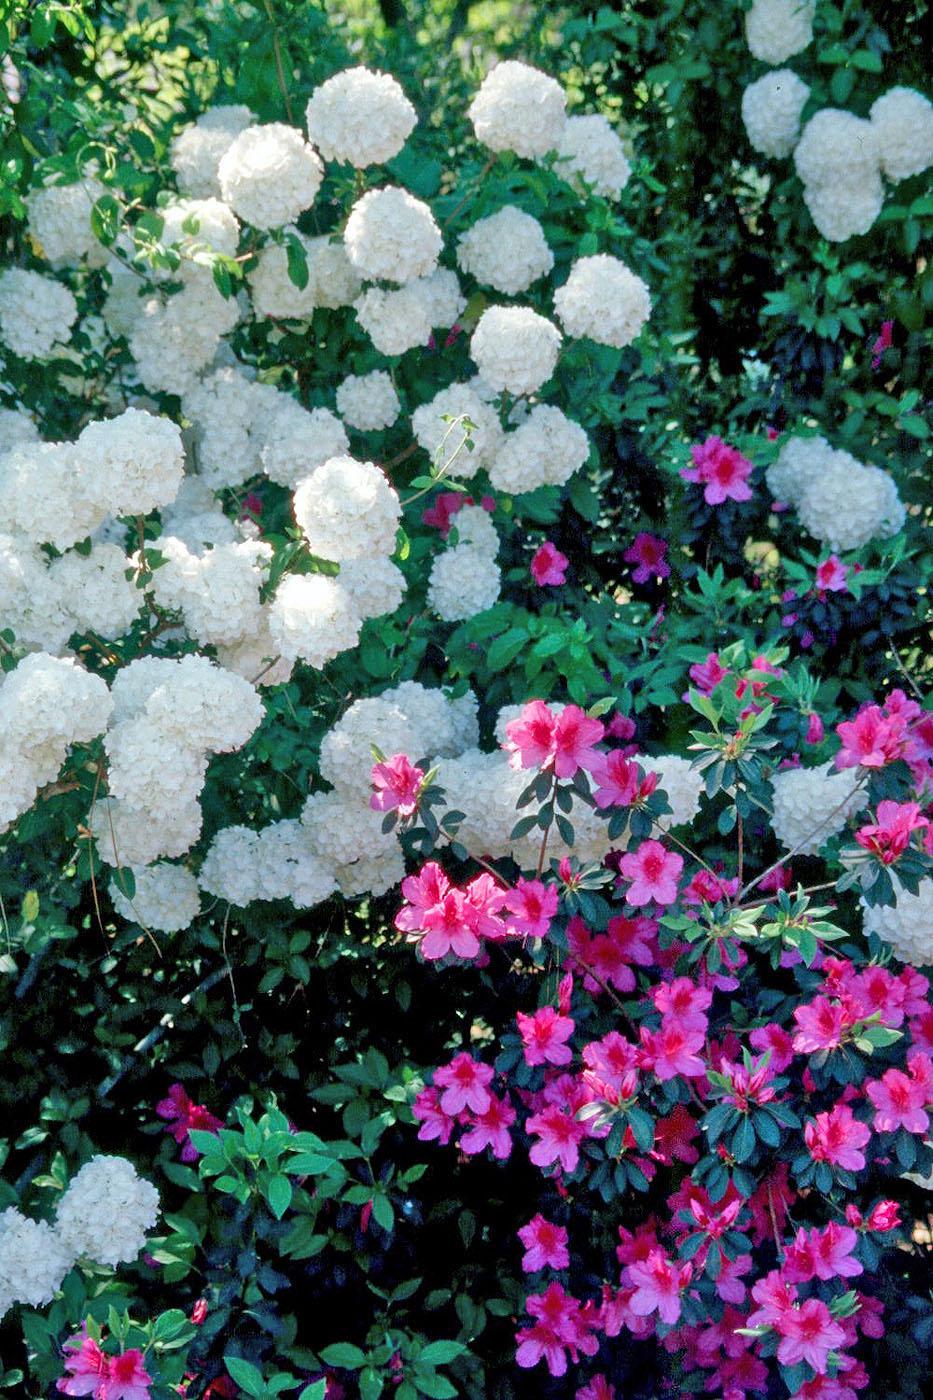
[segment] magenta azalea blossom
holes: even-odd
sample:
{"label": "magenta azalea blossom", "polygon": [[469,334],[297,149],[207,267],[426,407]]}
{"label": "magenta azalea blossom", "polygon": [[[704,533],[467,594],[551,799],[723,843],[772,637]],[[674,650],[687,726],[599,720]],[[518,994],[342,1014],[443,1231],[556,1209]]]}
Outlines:
{"label": "magenta azalea blossom", "polygon": [[683,858],[678,854],[667,850],[661,842],[651,839],[642,842],[636,851],[625,853],[620,863],[620,873],[632,884],[625,894],[626,902],[633,907],[640,907],[652,902],[662,905],[671,905],[677,898],[677,884],[683,869]]}
{"label": "magenta azalea blossom", "polygon": [[708,505],[721,505],[728,499],[741,502],[751,499],[752,491],[747,481],[753,469],[752,463],[737,450],[715,435],[690,448],[694,467],[681,469],[680,475],[684,480],[704,485],[704,499]]}
{"label": "magenta azalea blossom", "polygon": [[223,1126],[223,1121],[211,1113],[207,1108],[192,1101],[180,1083],[171,1085],[165,1098],[157,1103],[155,1110],[160,1118],[167,1120],[166,1129],[182,1147],[181,1160],[185,1162],[195,1161],[200,1154],[188,1138],[191,1128],[216,1134]]}
{"label": "magenta azalea blossom", "polygon": [[377,791],[372,794],[369,804],[373,810],[385,812],[397,810],[402,817],[411,816],[417,809],[422,785],[425,775],[424,770],[413,765],[405,754],[395,754],[384,762],[377,762],[371,770],[371,781]]}
{"label": "magenta azalea blossom", "polygon": [[632,574],[633,582],[644,583],[652,578],[663,579],[669,576],[671,571],[666,559],[668,542],[647,532],[639,532],[631,545],[622,555],[626,562],[635,565]]}
{"label": "magenta azalea blossom", "polygon": [[536,1272],[546,1268],[562,1269],[569,1267],[568,1233],[565,1228],[551,1223],[539,1213],[516,1233],[525,1247],[525,1253],[522,1260],[522,1270],[527,1273]]}
{"label": "magenta azalea blossom", "polygon": [[565,581],[565,573],[570,560],[550,541],[546,541],[536,552],[531,562],[531,572],[535,582],[539,587],[562,585]]}
{"label": "magenta azalea blossom", "polygon": [[828,559],[819,564],[816,571],[816,586],[821,591],[848,591],[846,582],[848,571],[847,566],[843,564],[835,554],[831,554]]}

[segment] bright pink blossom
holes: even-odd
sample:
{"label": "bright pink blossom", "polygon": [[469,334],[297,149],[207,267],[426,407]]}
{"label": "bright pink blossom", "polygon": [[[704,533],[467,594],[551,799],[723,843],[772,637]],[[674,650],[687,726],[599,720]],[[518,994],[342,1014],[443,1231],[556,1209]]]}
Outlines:
{"label": "bright pink blossom", "polygon": [[886,1071],[879,1080],[868,1081],[864,1090],[875,1109],[873,1124],[875,1130],[881,1132],[896,1131],[901,1128],[910,1133],[919,1134],[925,1133],[929,1126],[929,1118],[924,1106],[927,1099],[924,1085],[915,1078],[894,1067]]}
{"label": "bright pink blossom", "polygon": [[886,716],[877,705],[866,706],[852,721],[845,721],[836,726],[843,746],[834,760],[837,769],[859,766],[870,768],[882,768],[904,754],[906,723],[901,715]]}
{"label": "bright pink blossom", "polygon": [[451,888],[450,882],[439,864],[428,861],[416,875],[406,877],[402,882],[401,891],[407,903],[394,918],[396,927],[404,931],[417,931],[423,928],[423,918],[426,912],[438,906]]}
{"label": "bright pink blossom", "polygon": [[598,1322],[597,1311],[592,1303],[581,1304],[577,1299],[567,1294],[560,1284],[553,1282],[543,1294],[530,1296],[526,1301],[527,1313],[537,1320],[533,1326],[518,1333],[516,1359],[518,1366],[528,1370],[544,1358],[552,1376],[563,1376],[567,1369],[567,1352],[575,1363],[581,1353],[590,1357],[598,1351],[599,1341],[592,1333]]}
{"label": "bright pink blossom", "polygon": [[680,475],[684,480],[704,485],[704,499],[708,505],[719,505],[730,499],[740,502],[751,499],[752,492],[747,480],[753,470],[752,463],[737,450],[715,435],[690,448],[694,467],[681,469]]}
{"label": "bright pink blossom", "polygon": [[845,1335],[842,1326],[834,1322],[827,1306],[819,1298],[810,1298],[799,1307],[786,1314],[777,1322],[776,1327],[781,1337],[777,1353],[778,1359],[784,1366],[804,1361],[820,1374],[826,1371],[828,1353],[844,1343]]}
{"label": "bright pink blossom", "polygon": [[448,889],[439,902],[424,912],[421,925],[424,935],[419,944],[422,956],[429,960],[437,960],[451,953],[463,959],[475,958],[481,948],[475,930],[472,910],[464,893],[455,889]]}
{"label": "bright pink blossom", "polygon": [[659,1030],[652,1031],[642,1025],[640,1032],[643,1062],[662,1082],[680,1077],[697,1078],[705,1074],[706,1066],[698,1054],[704,1043],[704,1032],[677,1021],[664,1020]]}
{"label": "bright pink blossom", "polygon": [[223,1121],[211,1113],[207,1108],[192,1101],[181,1084],[177,1083],[170,1086],[167,1096],[156,1104],[155,1111],[160,1118],[168,1120],[166,1129],[182,1147],[181,1160],[185,1162],[194,1162],[199,1154],[189,1138],[189,1132],[193,1129],[217,1134],[223,1126]]}
{"label": "bright pink blossom", "polygon": [[564,1227],[551,1223],[539,1213],[517,1233],[526,1250],[522,1260],[522,1270],[527,1273],[536,1272],[545,1268],[563,1269],[569,1267],[568,1234]]}
{"label": "bright pink blossom", "polygon": [[57,1382],[57,1389],[66,1395],[75,1396],[93,1395],[98,1400],[109,1372],[109,1360],[96,1341],[88,1335],[84,1325],[80,1335],[70,1339],[64,1343],[66,1376]]}
{"label": "bright pink blossom", "polygon": [[137,1349],[130,1349],[120,1355],[109,1359],[108,1374],[99,1392],[99,1400],[149,1400],[152,1379],[145,1369],[142,1352]]}
{"label": "bright pink blossom", "polygon": [[422,1141],[436,1140],[443,1145],[449,1144],[457,1117],[446,1113],[440,1105],[439,1091],[433,1086],[426,1086],[415,1098],[412,1105],[412,1114],[419,1124],[418,1139]]}
{"label": "bright pink blossom", "polygon": [[822,742],[825,736],[825,730],[822,719],[816,712],[811,712],[808,717],[807,729],[803,740],[810,745],[816,745]]}
{"label": "bright pink blossom", "polygon": [[531,562],[531,572],[535,582],[540,587],[562,585],[565,581],[565,573],[570,560],[550,541],[546,541],[536,552]]}
{"label": "bright pink blossom", "polygon": [[856,1119],[848,1104],[838,1103],[831,1110],[817,1114],[815,1120],[808,1121],[804,1128],[804,1139],[810,1155],[815,1161],[827,1163],[851,1171],[861,1171],[865,1165],[865,1156],[861,1150],[870,1140],[871,1133],[867,1125]]}
{"label": "bright pink blossom", "polygon": [[692,664],[689,669],[689,676],[697,690],[704,694],[711,694],[730,672],[722,665],[716,652],[710,652],[704,662]]}
{"label": "bright pink blossom", "polygon": [[575,1392],[575,1400],[617,1400],[617,1390],[606,1378],[604,1374],[600,1373],[592,1377],[590,1381]]}
{"label": "bright pink blossom", "polygon": [[421,788],[425,775],[424,770],[413,765],[405,754],[395,754],[383,762],[378,762],[372,767],[371,778],[372,785],[378,790],[371,795],[370,805],[373,810],[386,812],[397,810],[402,817],[411,816],[417,809]]}
{"label": "bright pink blossom", "polygon": [[692,1265],[688,1262],[679,1264],[669,1259],[661,1248],[652,1249],[645,1260],[632,1263],[626,1270],[627,1280],[636,1289],[629,1303],[635,1315],[644,1316],[657,1312],[661,1320],[671,1326],[678,1321],[681,1309],[681,1294],[692,1275]]}
{"label": "bright pink blossom", "polygon": [[798,1028],[793,1038],[793,1045],[796,1052],[805,1054],[834,1049],[840,1045],[846,1032],[852,1024],[852,1018],[841,1004],[829,1001],[825,996],[817,996],[812,1003],[796,1007],[793,1014]]}
{"label": "bright pink blossom", "polygon": [[510,765],[515,768],[545,768],[553,762],[554,752],[556,716],[542,700],[532,700],[524,706],[521,715],[506,726],[507,741],[504,747],[511,753]]}
{"label": "bright pink blossom", "polygon": [[663,579],[669,576],[671,571],[666,559],[668,544],[665,540],[646,532],[641,532],[636,535],[632,544],[623,554],[624,560],[636,566],[632,574],[633,581],[637,583],[645,583],[652,578]]}
{"label": "bright pink blossom", "polygon": [[529,1154],[531,1162],[539,1166],[546,1166],[558,1161],[565,1172],[573,1172],[579,1162],[579,1144],[587,1134],[587,1126],[559,1105],[553,1103],[527,1119],[526,1128],[529,1134],[537,1136],[539,1141],[533,1144]]}
{"label": "bright pink blossom", "polygon": [[831,554],[827,559],[819,564],[816,570],[816,586],[820,592],[834,591],[847,591],[847,582],[848,567],[840,561],[837,555]]}
{"label": "bright pink blossom", "polygon": [[751,1288],[751,1297],[759,1305],[748,1317],[747,1323],[748,1327],[775,1327],[783,1323],[793,1312],[797,1298],[797,1289],[783,1277],[779,1271],[773,1270]]}
{"label": "bright pink blossom", "polygon": [[884,352],[892,347],[894,322],[890,319],[882,322],[880,332],[872,345],[872,354],[871,367],[874,372],[881,367]]}
{"label": "bright pink blossom", "polygon": [[640,795],[640,777],[638,765],[632,761],[619,750],[612,750],[601,756],[600,762],[591,769],[596,785],[593,795],[594,804],[601,810],[611,806],[630,806]]}
{"label": "bright pink blossom", "polygon": [[525,1061],[530,1067],[544,1064],[565,1065],[572,1061],[572,1051],[566,1043],[575,1030],[575,1023],[571,1017],[559,1015],[554,1007],[542,1007],[531,1016],[518,1011],[516,1019],[523,1043]]}
{"label": "bright pink blossom", "polygon": [[505,895],[504,906],[510,912],[509,931],[540,939],[547,937],[552,920],[558,909],[559,897],[556,885],[546,885],[538,880],[528,880],[520,877],[515,888]]}
{"label": "bright pink blossom", "polygon": [[633,907],[643,906],[652,901],[660,905],[668,905],[676,902],[678,881],[683,869],[683,858],[678,854],[667,850],[660,841],[649,839],[642,842],[636,850],[625,854],[620,861],[620,873],[632,883],[625,896],[627,903]]}
{"label": "bright pink blossom", "polygon": [[857,1244],[857,1232],[849,1226],[830,1221],[825,1227],[808,1230],[799,1228],[792,1244],[787,1250],[782,1270],[785,1279],[792,1283],[807,1283],[815,1278],[825,1281],[841,1278],[855,1277],[863,1272],[863,1266],[853,1253]]}
{"label": "bright pink blossom", "polygon": [[489,1105],[485,1112],[472,1116],[468,1130],[460,1137],[459,1146],[467,1155],[473,1155],[489,1148],[497,1159],[504,1160],[510,1156],[512,1144],[509,1129],[516,1119],[515,1109],[506,1101],[491,1095]]}
{"label": "bright pink blossom", "polygon": [[575,705],[567,705],[556,720],[554,739],[554,770],[556,777],[564,779],[572,778],[579,769],[592,770],[603,758],[594,748],[604,737],[605,727],[600,720],[591,718]]}
{"label": "bright pink blossom", "polygon": [[492,1067],[476,1060],[465,1052],[461,1052],[446,1066],[438,1068],[434,1074],[434,1084],[443,1090],[439,1100],[441,1109],[448,1115],[455,1115],[466,1109],[478,1114],[484,1114],[489,1107],[491,1099],[488,1087],[493,1077]]}
{"label": "bright pink blossom", "polygon": [[900,803],[890,800],[883,800],[878,804],[876,822],[862,826],[855,834],[855,839],[858,844],[875,856],[885,865],[893,864],[907,849],[914,831],[924,830],[930,826],[928,819],[922,815],[920,804],[913,802]]}

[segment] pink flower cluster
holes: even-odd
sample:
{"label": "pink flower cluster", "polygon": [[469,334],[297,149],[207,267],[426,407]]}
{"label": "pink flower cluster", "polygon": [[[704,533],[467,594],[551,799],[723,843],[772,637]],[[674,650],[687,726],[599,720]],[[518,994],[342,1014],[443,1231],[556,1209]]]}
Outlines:
{"label": "pink flower cluster", "polygon": [[713,435],[690,449],[694,467],[681,469],[680,475],[683,479],[704,486],[704,499],[708,505],[720,505],[729,499],[739,502],[750,500],[753,492],[747,481],[753,469],[752,463],[735,448],[729,445],[717,436]]}
{"label": "pink flower cluster", "polygon": [[152,1379],[145,1368],[143,1354],[137,1349],[130,1349],[117,1356],[108,1356],[83,1327],[81,1334],[65,1343],[65,1369],[68,1374],[57,1382],[57,1389],[68,1396],[90,1396],[94,1400],[149,1400]]}
{"label": "pink flower cluster", "polygon": [[843,745],[834,760],[838,770],[854,766],[876,771],[902,758],[908,764],[915,787],[920,792],[933,787],[933,712],[927,711],[899,690],[893,690],[882,707],[874,704],[864,706],[852,720],[840,723],[835,729]]}

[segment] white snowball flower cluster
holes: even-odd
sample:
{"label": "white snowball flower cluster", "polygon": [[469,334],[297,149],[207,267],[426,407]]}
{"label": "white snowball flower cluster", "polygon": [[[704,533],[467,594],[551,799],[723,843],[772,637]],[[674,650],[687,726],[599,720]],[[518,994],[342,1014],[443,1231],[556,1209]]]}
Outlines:
{"label": "white snowball flower cluster", "polygon": [[483,312],[472,335],[470,349],[480,374],[492,389],[518,395],[534,393],[550,378],[556,365],[561,342],[560,332],[551,322],[528,307],[492,306]]}
{"label": "white snowball flower cluster", "polygon": [[146,1243],[147,1233],[155,1226],[159,1213],[159,1193],[152,1184],[139,1176],[131,1163],[123,1157],[97,1155],[84,1164],[72,1180],[59,1201],[55,1219],[55,1232],[73,1258],[80,1257],[106,1267],[134,1261]]}
{"label": "white snowball flower cluster", "polygon": [[251,111],[243,105],[234,104],[210,107],[192,124],[186,127],[173,139],[170,157],[179,188],[182,192],[196,198],[219,196],[221,192],[218,170],[220,161],[238,135],[255,120]]}
{"label": "white snowball flower cluster", "polygon": [[505,205],[494,214],[479,220],[460,237],[457,246],[457,260],[461,270],[473,276],[482,286],[489,286],[506,295],[514,295],[526,291],[534,282],[550,273],[554,265],[554,258],[538,220],[513,205]]}
{"label": "white snowball flower cluster", "polygon": [[516,430],[507,434],[489,469],[490,481],[496,489],[515,494],[531,491],[545,485],[562,486],[583,465],[589,455],[590,445],[585,431],[555,406],[538,403]]}
{"label": "white snowball flower cluster", "polygon": [[311,473],[331,459],[344,456],[349,450],[349,441],[344,426],[330,410],[320,407],[307,411],[294,400],[280,394],[278,401],[268,417],[264,443],[260,451],[261,468],[271,480],[293,489]]}
{"label": "white snowball flower cluster", "polygon": [[895,875],[893,879],[896,899],[893,906],[867,906],[862,899],[863,925],[866,933],[873,933],[892,946],[896,958],[918,967],[925,967],[933,963],[933,879],[928,878],[920,881],[916,895],[906,890]]}
{"label": "white snowball flower cluster", "polygon": [[699,812],[701,797],[704,790],[704,780],[702,772],[685,759],[677,755],[651,756],[640,758],[645,770],[659,775],[658,787],[666,794],[671,811],[660,816],[656,824],[664,831],[692,822]]}
{"label": "white snowball flower cluster", "polygon": [[287,250],[282,244],[268,243],[259,251],[256,267],[247,275],[254,309],[257,315],[286,320],[304,320],[309,318],[318,304],[316,279],[311,275],[313,259],[313,241],[297,230],[289,229],[288,234],[298,239],[304,250],[309,272],[307,285],[300,289],[289,275]]}
{"label": "white snowball flower cluster", "polygon": [[51,1302],[74,1263],[74,1254],[47,1222],[33,1220],[23,1215],[14,1207],[9,1207],[0,1214],[0,1318],[17,1302],[33,1308],[42,1307]]}
{"label": "white snowball flower cluster", "polygon": [[0,272],[0,341],[22,359],[46,359],[56,346],[66,344],[78,315],[77,301],[71,291],[55,279],[27,269],[11,267]]}
{"label": "white snowball flower cluster", "polygon": [[325,159],[347,163],[359,169],[375,164],[384,164],[398,154],[417,122],[416,112],[397,81],[389,75],[359,66],[341,71],[315,89],[307,105],[306,118],[309,138]]}
{"label": "white snowball flower cluster", "polygon": [[121,548],[113,543],[102,542],[93,544],[88,554],[69,551],[53,562],[49,570],[50,579],[73,623],[72,632],[92,631],[105,640],[114,640],[126,634],[139,614],[143,596],[132,576],[132,562]]}
{"label": "white snowball flower cluster", "polygon": [[151,587],[157,602],[166,610],[181,612],[187,632],[202,645],[234,645],[254,635],[262,625],[264,614],[259,592],[267,576],[273,552],[270,546],[260,541],[251,540],[215,545],[198,554],[174,536],[164,536],[155,542],[155,547],[166,559],[153,571]]}
{"label": "white snowball flower cluster", "polygon": [[348,590],[336,579],[319,574],[293,575],[285,576],[279,585],[269,610],[269,628],[276,654],[291,661],[302,660],[316,669],[322,669],[326,663],[358,643],[362,618]]}
{"label": "white snowball flower cluster", "polygon": [[186,929],[196,919],[200,911],[200,899],[198,883],[193,874],[184,867],[162,862],[133,872],[135,889],[130,898],[123,871],[111,880],[109,890],[114,909],[125,920],[151,930],[169,933]]}
{"label": "white snowball flower cluster", "polygon": [[808,47],[813,38],[813,21],[816,7],[815,0],[752,0],[752,4],[745,17],[746,41],[754,57],[772,66],[778,65]]}
{"label": "white snowball flower cluster", "polygon": [[505,435],[496,410],[483,400],[469,384],[453,384],[440,391],[428,403],[420,405],[412,416],[412,428],[419,444],[430,456],[435,467],[446,475],[460,479],[470,479],[481,467],[489,468],[504,441]]}
{"label": "white snowball flower cluster", "polygon": [[591,188],[596,194],[612,200],[618,199],[631,177],[631,166],[621,139],[603,114],[589,114],[568,117],[557,150],[557,171],[582,195]]}
{"label": "white snowball flower cluster", "polygon": [[647,285],[619,260],[609,255],[600,254],[578,259],[573,263],[567,282],[554,293],[554,306],[565,332],[573,338],[589,337],[598,343],[620,348],[630,345],[637,337],[652,311]]}
{"label": "white snowball flower cluster", "polygon": [[563,89],[554,79],[533,67],[512,59],[497,64],[483,81],[467,112],[478,140],[494,152],[511,151],[525,158],[536,158],[558,149],[566,121],[566,99]]}
{"label": "white snowball flower cluster", "polygon": [[808,484],[819,476],[832,459],[833,449],[823,436],[791,436],[782,446],[776,461],[766,470],[767,485],[775,501],[796,505]]}
{"label": "white snowball flower cluster", "polygon": [[743,93],[741,107],[742,118],[750,144],[759,153],[769,157],[782,158],[789,156],[799,139],[801,115],[811,89],[792,70],[784,68],[766,74],[748,86]]}
{"label": "white snowball flower cluster", "polygon": [[262,471],[261,454],[271,415],[284,397],[272,386],[249,380],[239,369],[224,365],[190,388],[182,401],[183,414],[194,424],[195,457],[200,475],[211,489],[240,485]]}
{"label": "white snowball flower cluster", "polygon": [[130,350],[140,382],[149,391],[184,395],[194,388],[199,375],[210,365],[218,351],[222,338],[234,329],[240,315],[240,306],[235,298],[224,298],[210,280],[194,279],[166,301],[155,295],[143,302],[141,311],[128,338]]}
{"label": "white snowball flower cluster", "polygon": [[39,432],[34,420],[25,408],[18,407],[12,408],[0,406],[0,455],[4,454],[13,447],[25,443],[39,441]]}
{"label": "white snowball flower cluster", "polygon": [[499,542],[498,535],[481,506],[464,506],[453,519],[459,541],[435,555],[429,578],[427,598],[429,607],[443,620],[450,622],[463,621],[491,607],[498,600],[501,584],[501,573],[496,561]]}
{"label": "white snowball flower cluster", "polygon": [[316,305],[328,309],[336,309],[353,304],[360,294],[362,283],[356,269],[352,266],[342,241],[333,241],[326,235],[311,240],[309,252],[309,282],[314,284]]}
{"label": "white snowball flower cluster", "polygon": [[360,431],[380,431],[392,425],[399,415],[401,405],[390,375],[386,371],[376,370],[360,376],[348,375],[338,386],[336,392],[336,403],[339,414],[349,426]]}
{"label": "white snowball flower cluster", "polygon": [[[114,867],[130,866],[140,879],[140,868],[163,856],[175,858],[191,847],[200,832],[198,800],[204,782],[208,753],[229,752],[242,747],[261,721],[264,707],[250,682],[196,654],[175,660],[144,656],[121,670],[113,682],[114,723],[105,736],[109,795],[91,817],[101,859]],[[133,849],[122,849],[121,842],[125,832]],[[140,847],[149,858],[141,859]]]}
{"label": "white snowball flower cluster", "polygon": [[849,817],[862,810],[867,800],[863,789],[859,787],[855,768],[836,773],[831,762],[811,768],[791,768],[775,773],[771,780],[773,793],[772,829],[786,851],[798,851],[804,855],[817,853],[829,839],[843,830]]}
{"label": "white snowball flower cluster", "polygon": [[341,561],[339,583],[362,620],[383,616],[394,612],[400,606],[406,590],[406,582],[403,572],[388,558],[384,556]]}
{"label": "white snowball flower cluster", "polygon": [[181,483],[183,474],[183,448],[179,428],[169,419],[134,407],[116,417],[93,422],[83,429],[75,444],[75,461],[78,474],[96,480],[102,505],[106,497],[106,515],[146,515],[173,500]]}
{"label": "white snowball flower cluster", "polygon": [[442,236],[429,206],[397,185],[366,192],[353,206],[344,231],[344,242],[351,264],[365,280],[386,280],[399,284],[405,284],[434,272],[442,245]]}
{"label": "white snowball flower cluster", "polygon": [[22,537],[0,534],[0,614],[5,628],[13,631],[17,646],[23,650],[42,651],[55,655],[62,653],[74,628],[74,617],[50,574],[48,558],[38,547]]}
{"label": "white snowball flower cluster", "polygon": [[200,887],[209,894],[239,907],[245,907],[259,897],[259,853],[257,832],[244,826],[236,825],[220,829],[214,837],[202,863],[198,877]]}
{"label": "white snowball flower cluster", "polygon": [[112,710],[112,699],[104,680],[83,670],[74,660],[57,658],[38,652],[27,655],[0,683],[0,832],[31,806],[40,788],[56,779],[72,745],[90,742],[106,730]]}
{"label": "white snowball flower cluster", "polygon": [[466,306],[455,272],[438,267],[430,276],[418,278],[394,290],[377,287],[368,287],[354,305],[360,325],[380,353],[390,356],[400,355],[413,348],[426,345],[434,327],[450,329]]}
{"label": "white snowball flower cluster", "polygon": [[885,175],[895,183],[920,173],[933,164],[933,104],[919,92],[901,85],[887,91],[873,103],[869,114],[872,127],[875,133],[881,167]]}
{"label": "white snowball flower cluster", "polygon": [[871,123],[840,109],[827,108],[816,113],[806,125],[794,152],[795,168],[804,185],[804,199],[819,232],[830,241],[841,241],[868,231],[881,211],[884,195],[881,177],[877,135]]}
{"label": "white snowball flower cluster", "polygon": [[339,456],[326,461],[299,484],[294,493],[294,516],[314,555],[337,562],[393,554],[401,509],[399,499],[380,468],[369,462],[360,462],[349,456]]}
{"label": "white snowball flower cluster", "polygon": [[834,452],[821,474],[809,482],[801,494],[797,507],[800,524],[816,539],[831,550],[840,551],[859,549],[873,538],[890,538],[902,528],[906,514],[893,477],[880,468],[860,463],[847,452]]}
{"label": "white snowball flower cluster", "polygon": [[[167,247],[176,250],[183,259],[178,271],[169,275],[190,281],[198,277],[209,280],[211,276],[210,266],[198,264],[195,260],[198,254],[213,253],[232,257],[236,254],[240,231],[238,221],[227,205],[218,199],[212,197],[205,199],[184,199],[175,201],[159,209],[163,224],[160,242]],[[165,279],[169,273],[160,272],[155,276]]]}
{"label": "white snowball flower cluster", "polygon": [[281,123],[269,123],[247,127],[239,133],[219,161],[218,176],[223,199],[241,219],[259,229],[277,228],[291,223],[314,202],[323,177],[323,166],[317,154],[296,129]]}
{"label": "white snowball flower cluster", "polygon": [[63,267],[85,261],[90,267],[103,267],[107,259],[107,253],[91,228],[91,213],[94,205],[105,193],[104,185],[89,173],[81,182],[50,185],[35,191],[27,197],[28,229],[43,257],[54,266]]}

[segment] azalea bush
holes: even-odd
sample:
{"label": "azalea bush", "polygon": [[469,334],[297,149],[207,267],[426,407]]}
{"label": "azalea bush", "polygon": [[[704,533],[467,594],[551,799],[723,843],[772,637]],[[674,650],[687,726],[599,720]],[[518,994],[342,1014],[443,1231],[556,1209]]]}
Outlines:
{"label": "azalea bush", "polygon": [[683,1392],[825,1400],[922,1395],[930,1338],[933,846],[933,707],[928,696],[929,454],[922,381],[933,126],[917,41],[924,6],[798,0],[566,7],[244,4],[14,4],[3,22],[0,319],[0,1026],[8,1067],[0,1148],[0,1367],[5,1393],[128,1400],[173,1396],[653,1398]]}

